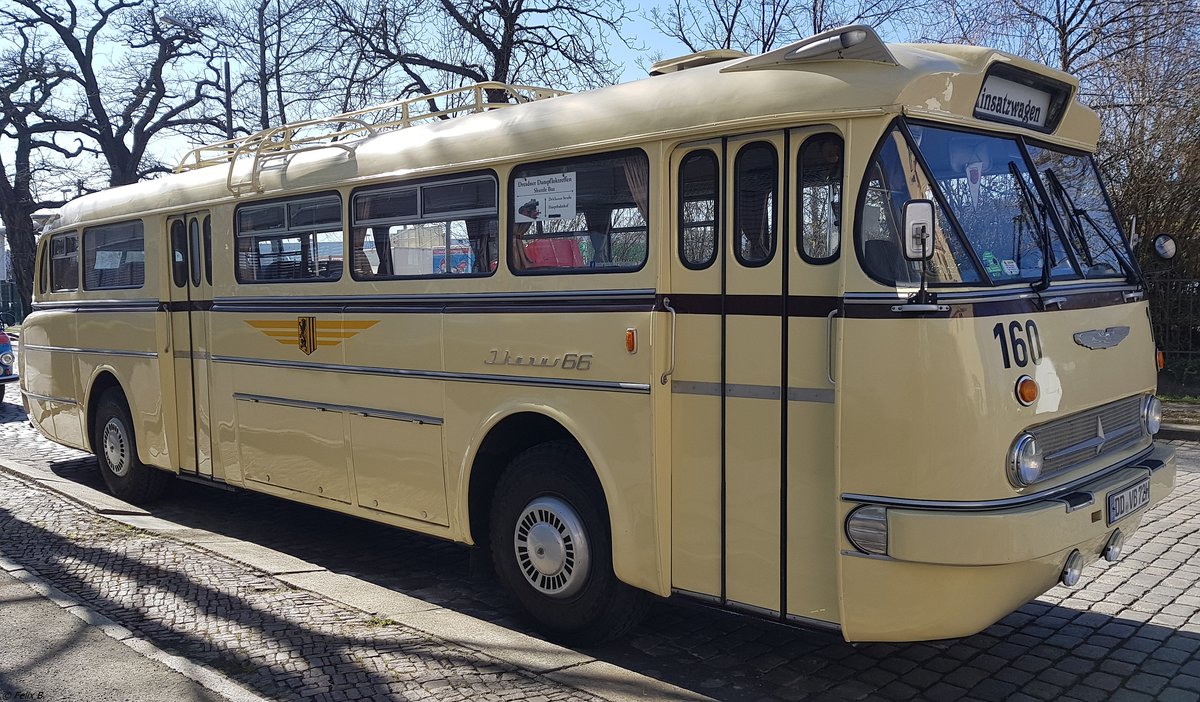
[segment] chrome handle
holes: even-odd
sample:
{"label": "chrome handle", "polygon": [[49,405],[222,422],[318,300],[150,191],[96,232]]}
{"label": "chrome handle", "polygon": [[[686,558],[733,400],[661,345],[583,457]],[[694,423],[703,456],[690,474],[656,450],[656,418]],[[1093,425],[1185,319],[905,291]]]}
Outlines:
{"label": "chrome handle", "polygon": [[662,375],[660,381],[661,385],[666,385],[669,377],[675,372],[676,358],[675,342],[676,340],[676,313],[675,308],[671,307],[669,298],[664,298],[663,302],[663,306],[671,315],[670,363],[668,369]]}
{"label": "chrome handle", "polygon": [[1066,297],[1054,297],[1052,298],[1047,298],[1042,301],[1043,310],[1048,309],[1052,305],[1057,305],[1061,311],[1063,304],[1068,301]]}
{"label": "chrome handle", "polygon": [[1141,300],[1144,296],[1144,291],[1140,290],[1135,291],[1127,291],[1123,293],[1123,297],[1126,302],[1128,302],[1132,300],[1135,301]]}
{"label": "chrome handle", "polygon": [[835,385],[836,381],[833,376],[833,370],[835,350],[834,337],[834,319],[838,314],[838,310],[834,308],[827,316],[827,333],[828,341],[827,364],[827,379],[831,385]]}
{"label": "chrome handle", "polygon": [[936,304],[907,303],[909,304],[895,305],[891,307],[891,311],[903,313],[913,313],[922,314],[949,311],[950,305]]}

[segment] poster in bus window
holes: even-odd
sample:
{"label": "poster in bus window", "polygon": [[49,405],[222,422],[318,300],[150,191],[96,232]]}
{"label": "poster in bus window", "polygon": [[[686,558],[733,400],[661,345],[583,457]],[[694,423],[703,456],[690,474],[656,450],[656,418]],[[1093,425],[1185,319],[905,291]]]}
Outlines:
{"label": "poster in bus window", "polygon": [[558,219],[572,220],[576,215],[576,172],[566,172],[562,173],[541,175],[515,179],[513,190],[515,217],[516,223],[526,223]]}

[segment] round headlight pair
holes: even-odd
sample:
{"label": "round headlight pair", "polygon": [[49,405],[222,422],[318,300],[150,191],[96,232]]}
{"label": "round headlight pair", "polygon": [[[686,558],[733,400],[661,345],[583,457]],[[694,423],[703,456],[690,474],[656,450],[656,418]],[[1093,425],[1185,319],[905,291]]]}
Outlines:
{"label": "round headlight pair", "polygon": [[1142,418],[1144,427],[1149,435],[1153,436],[1160,430],[1162,422],[1162,406],[1160,401],[1154,395],[1148,395],[1143,402],[1142,407]]}
{"label": "round headlight pair", "polygon": [[1012,483],[1019,487],[1026,487],[1038,481],[1042,475],[1043,467],[1043,456],[1033,435],[1026,433],[1017,438],[1010,453],[1009,462],[1009,476]]}

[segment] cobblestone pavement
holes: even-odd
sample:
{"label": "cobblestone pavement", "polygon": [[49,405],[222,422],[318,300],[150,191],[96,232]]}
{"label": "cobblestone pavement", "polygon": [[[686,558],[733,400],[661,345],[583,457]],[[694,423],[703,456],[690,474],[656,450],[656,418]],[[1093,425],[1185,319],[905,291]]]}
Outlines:
{"label": "cobblestone pavement", "polygon": [[[1120,562],[1089,565],[1077,589],[1057,588],[976,636],[946,642],[852,646],[829,634],[804,631],[671,601],[655,605],[647,621],[625,641],[586,651],[601,660],[722,700],[868,699],[873,700],[1200,700],[1200,445],[1176,442],[1181,461],[1177,491],[1149,515]],[[373,627],[325,601],[216,558],[197,558],[172,541],[129,533],[47,496],[14,499],[7,479],[0,486],[0,519],[0,552],[17,561],[45,562],[58,586],[100,605],[108,615],[264,691],[266,680],[298,692],[321,684],[359,691],[379,684],[404,694],[456,700],[476,689],[503,690],[513,698],[556,694],[535,677],[487,667],[451,647],[388,626]],[[495,583],[470,575],[468,551],[462,547],[251,493],[232,494],[181,483],[174,499],[152,512],[158,517],[254,542],[442,606],[518,630],[523,626]],[[0,456],[98,487],[101,483],[90,458],[46,442],[29,429],[17,407],[0,405]],[[443,689],[421,684],[448,680]],[[416,677],[388,683],[391,675]]]}

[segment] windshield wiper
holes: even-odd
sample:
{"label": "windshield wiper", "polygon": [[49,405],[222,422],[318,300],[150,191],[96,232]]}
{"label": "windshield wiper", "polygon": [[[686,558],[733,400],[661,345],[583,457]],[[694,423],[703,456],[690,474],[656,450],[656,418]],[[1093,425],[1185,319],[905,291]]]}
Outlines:
{"label": "windshield wiper", "polygon": [[[1086,245],[1086,238],[1083,233],[1080,221],[1086,221],[1101,239],[1126,274],[1126,281],[1144,287],[1144,282],[1139,273],[1129,260],[1124,256],[1104,229],[1098,225],[1087,210],[1078,208],[1052,168],[1046,168],[1044,172],[1047,176],[1053,190],[1066,211],[1071,223],[1080,236],[1080,241]],[[1095,260],[1089,249],[1087,253],[1091,265],[1095,265]]]}
{"label": "windshield wiper", "polygon": [[[1027,184],[1022,177],[1014,161],[1010,161],[1008,165],[1010,173],[1018,185],[1026,208],[1027,209],[1035,231],[1039,238],[1039,243],[1042,249],[1042,262],[1041,279],[1032,285],[1034,292],[1040,292],[1050,287],[1050,273],[1053,256],[1051,242],[1044,219],[1039,219],[1039,208],[1035,199]],[[1020,242],[1017,242],[1018,255],[1020,248]]]}

